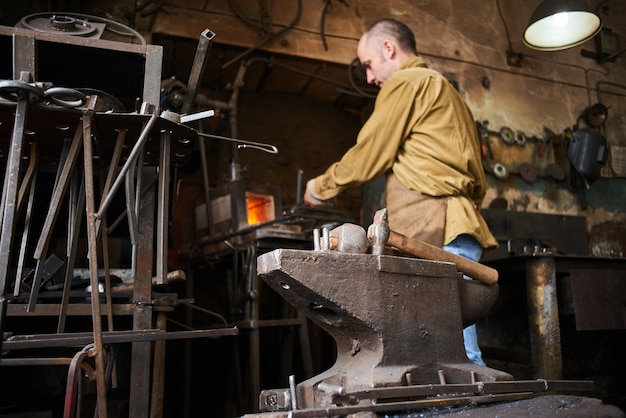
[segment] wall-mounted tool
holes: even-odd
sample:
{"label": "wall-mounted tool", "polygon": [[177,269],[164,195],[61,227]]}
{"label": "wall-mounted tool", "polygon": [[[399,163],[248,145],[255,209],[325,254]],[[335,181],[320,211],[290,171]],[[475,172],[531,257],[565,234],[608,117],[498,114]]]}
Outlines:
{"label": "wall-mounted tool", "polygon": [[530,183],[536,181],[537,177],[537,173],[534,165],[529,163],[524,162],[520,164],[519,169],[519,173],[522,178],[526,181]]}
{"label": "wall-mounted tool", "polygon": [[596,103],[585,110],[583,114],[586,122],[593,128],[599,128],[603,126],[608,116],[608,108],[604,104],[600,103]]}
{"label": "wall-mounted tool", "polygon": [[[481,141],[482,161],[483,167],[486,172],[493,174],[496,178],[504,180],[508,177],[508,169],[504,164],[496,160],[491,145],[491,136],[494,135],[502,137],[502,133],[490,131],[487,127],[488,121],[476,122],[479,137]],[[509,133],[505,130],[505,135],[508,138]],[[513,135],[511,130],[510,135]]]}
{"label": "wall-mounted tool", "polygon": [[569,142],[568,153],[568,157],[574,169],[582,178],[588,186],[593,182],[599,178],[601,166],[605,163],[608,156],[606,139],[600,132],[590,129],[581,129],[573,132]]}
{"label": "wall-mounted tool", "polygon": [[507,178],[508,176],[508,170],[506,166],[504,164],[500,162],[494,161],[491,167],[491,171],[494,176],[499,179],[503,180]]}
{"label": "wall-mounted tool", "polygon": [[501,139],[504,144],[511,145],[515,143],[515,135],[511,128],[505,127],[500,128],[499,135]]}

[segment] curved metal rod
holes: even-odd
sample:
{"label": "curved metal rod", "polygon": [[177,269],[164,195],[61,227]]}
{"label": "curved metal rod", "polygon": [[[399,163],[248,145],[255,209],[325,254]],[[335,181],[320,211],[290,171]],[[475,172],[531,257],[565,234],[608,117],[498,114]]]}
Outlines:
{"label": "curved metal rod", "polygon": [[231,142],[239,144],[237,148],[253,148],[265,152],[272,154],[278,154],[278,148],[274,145],[262,143],[233,138],[216,135],[199,132],[197,132],[199,136],[212,138]]}

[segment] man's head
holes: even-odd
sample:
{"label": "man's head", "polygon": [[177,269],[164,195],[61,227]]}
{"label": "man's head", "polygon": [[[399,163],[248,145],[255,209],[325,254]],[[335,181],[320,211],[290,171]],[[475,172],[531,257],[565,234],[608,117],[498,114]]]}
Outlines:
{"label": "man's head", "polygon": [[366,72],[368,83],[381,87],[395,71],[401,67],[407,60],[417,55],[415,39],[414,34],[408,26],[394,19],[381,19],[373,24],[362,36],[357,46],[357,55]]}

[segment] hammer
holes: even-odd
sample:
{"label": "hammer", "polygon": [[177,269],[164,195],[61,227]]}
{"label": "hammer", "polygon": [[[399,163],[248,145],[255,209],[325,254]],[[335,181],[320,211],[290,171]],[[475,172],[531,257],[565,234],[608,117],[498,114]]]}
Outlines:
{"label": "hammer", "polygon": [[329,231],[329,247],[328,249],[346,253],[366,253],[368,248],[369,244],[365,229],[359,225],[349,223],[345,223]]}
{"label": "hammer", "polygon": [[424,259],[429,260],[450,262],[456,264],[457,269],[463,273],[477,280],[489,285],[493,285],[497,284],[498,278],[498,274],[497,270],[455,254],[451,253],[440,248],[421,241],[416,240],[399,233],[389,230],[387,208],[376,211],[374,218],[374,222],[368,229],[368,236],[373,254],[382,255],[385,245],[393,247],[404,253]]}

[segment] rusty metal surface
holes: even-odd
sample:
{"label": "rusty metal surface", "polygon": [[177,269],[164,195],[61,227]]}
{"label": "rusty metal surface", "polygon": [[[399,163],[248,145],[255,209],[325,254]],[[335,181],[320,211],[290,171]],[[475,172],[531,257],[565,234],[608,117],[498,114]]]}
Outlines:
{"label": "rusty metal surface", "polygon": [[[156,192],[153,184],[146,192],[143,198],[137,201],[138,236],[133,251],[136,260],[135,273],[135,283],[133,298],[137,305],[133,315],[133,329],[145,329],[151,327],[152,321],[152,307],[150,303],[150,297],[153,262],[152,252],[154,228],[152,220],[154,215]],[[149,416],[150,404],[149,398],[150,392],[150,366],[151,346],[149,342],[134,342],[132,346],[131,361],[130,400],[130,416],[147,418]],[[141,168],[141,160],[138,165],[142,177],[148,177],[153,168]],[[137,179],[137,190],[142,190],[142,181]]]}
{"label": "rusty metal surface", "polygon": [[[439,382],[441,372],[449,383],[467,383],[475,379],[483,381],[511,380],[511,375],[472,363],[466,358],[462,338],[462,315],[458,290],[465,280],[460,281],[454,264],[380,255],[340,253],[329,251],[281,250],[264,254],[258,258],[258,273],[271,287],[332,336],[337,346],[337,359],[334,367],[296,386],[300,408],[330,405],[334,402],[333,394],[318,389],[322,383],[350,392],[367,388],[411,384],[425,384]],[[477,305],[485,301],[479,298]]]}
{"label": "rusty metal surface", "polygon": [[528,258],[526,265],[526,280],[527,298],[529,313],[529,328],[531,344],[531,352],[533,360],[533,371],[536,378],[559,379],[563,377],[563,368],[562,361],[558,303],[557,294],[556,272],[554,259],[545,257]]}

